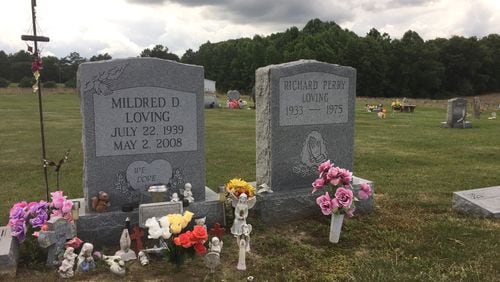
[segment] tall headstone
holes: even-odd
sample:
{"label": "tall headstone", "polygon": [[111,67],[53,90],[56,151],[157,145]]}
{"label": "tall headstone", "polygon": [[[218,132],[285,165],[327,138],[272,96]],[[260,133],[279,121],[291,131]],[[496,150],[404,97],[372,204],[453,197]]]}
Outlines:
{"label": "tall headstone", "polygon": [[443,122],[442,125],[443,127],[452,128],[470,128],[472,124],[466,120],[467,116],[467,99],[463,98],[454,98],[448,100],[447,113],[447,118],[446,122]]}
{"label": "tall headstone", "polygon": [[177,191],[187,182],[191,183],[194,197],[197,201],[204,201],[205,195],[204,135],[203,101],[204,89],[204,72],[202,67],[153,58],[133,58],[127,59],[81,64],[78,70],[78,90],[81,97],[81,109],[83,118],[84,170],[84,192],[88,212],[90,208],[90,199],[101,191],[109,193],[111,205],[107,211],[118,211],[123,205],[133,202],[150,202],[150,196],[147,190],[149,186],[163,184],[168,186],[170,193]]}
{"label": "tall headstone", "polygon": [[481,109],[481,105],[480,98],[476,96],[476,97],[473,98],[473,108],[474,118],[476,119],[480,119]]}
{"label": "tall headstone", "polygon": [[[262,199],[258,200],[256,210],[265,221],[279,221],[296,219],[320,212],[316,205],[315,200],[318,195],[311,196],[312,182],[318,177],[317,168],[319,164],[329,159],[336,165],[353,171],[354,124],[356,89],[356,72],[355,68],[336,65],[310,60],[299,61],[259,68],[256,72],[256,185],[267,184],[275,193],[261,194]],[[359,178],[354,177],[354,189],[359,189]],[[364,210],[369,211],[374,203],[370,200]]]}
{"label": "tall headstone", "polygon": [[292,190],[309,187],[317,174],[317,166],[330,158],[336,165],[353,171],[354,121],[354,109],[356,93],[356,69],[347,67],[308,60],[294,62],[260,68],[256,72],[256,101],[257,105],[256,120],[257,124],[256,137],[257,142],[256,155],[256,161],[257,185],[267,183],[275,192]]}

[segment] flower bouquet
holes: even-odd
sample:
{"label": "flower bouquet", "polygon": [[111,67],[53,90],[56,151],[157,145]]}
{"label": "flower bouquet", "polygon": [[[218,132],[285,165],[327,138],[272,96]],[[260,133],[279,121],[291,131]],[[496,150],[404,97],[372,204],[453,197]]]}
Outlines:
{"label": "flower bouquet", "polygon": [[225,185],[226,191],[229,195],[232,200],[237,202],[241,194],[246,194],[247,198],[251,198],[255,196],[256,190],[251,184],[239,178],[233,178]]}
{"label": "flower bouquet", "polygon": [[208,234],[206,229],[200,225],[195,225],[192,230],[183,231],[192,219],[194,214],[189,211],[185,211],[184,214],[170,214],[162,217],[157,220],[155,217],[146,220],[145,225],[148,229],[148,238],[153,239],[160,239],[161,245],[167,259],[178,267],[180,267],[185,260],[186,255],[193,256],[195,253],[199,255],[206,254],[207,250],[204,244],[208,239]]}
{"label": "flower bouquet", "polygon": [[330,242],[337,243],[340,236],[340,232],[344,216],[346,213],[351,218],[355,209],[354,202],[359,200],[367,200],[372,194],[371,186],[367,183],[361,184],[357,199],[354,195],[352,184],[352,172],[346,169],[334,166],[334,164],[329,160],[326,161],[318,166],[318,170],[319,176],[312,184],[313,189],[312,192],[313,193],[320,189],[324,189],[325,193],[317,198],[316,201],[324,215],[332,215],[330,230]]}

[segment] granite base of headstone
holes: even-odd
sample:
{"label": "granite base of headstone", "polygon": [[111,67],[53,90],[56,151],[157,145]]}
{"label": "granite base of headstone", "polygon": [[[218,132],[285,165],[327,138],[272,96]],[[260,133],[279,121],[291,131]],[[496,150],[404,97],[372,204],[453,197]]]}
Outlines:
{"label": "granite base of headstone", "polygon": [[[79,217],[77,221],[78,233],[78,237],[85,242],[91,242],[97,248],[104,246],[114,246],[118,244],[123,228],[123,224],[128,216],[131,225],[140,224],[139,219],[139,209],[137,208],[130,212],[114,211],[102,213],[86,213],[85,209],[81,209]],[[207,187],[205,189],[206,196],[205,201],[193,202],[182,209],[192,211],[195,215],[207,215],[206,222],[207,226],[213,226],[216,222],[225,225],[225,215],[223,203],[219,202],[219,195]],[[81,199],[74,199],[80,201],[82,207],[86,206],[82,197]]]}
{"label": "granite base of headstone", "polygon": [[461,213],[478,217],[495,218],[500,220],[500,186],[491,187],[454,192],[453,194],[452,203],[453,209]]}
{"label": "granite base of headstone", "polygon": [[[316,198],[323,193],[317,192],[311,195],[312,187],[305,187],[302,189],[296,189],[292,191],[284,192],[265,193],[259,194],[256,205],[252,210],[255,215],[264,222],[273,223],[287,222],[306,218],[310,216],[317,215],[322,212],[316,202]],[[375,204],[372,196],[368,200],[356,202],[356,214],[366,214],[372,212]],[[374,182],[354,176],[353,179],[353,188],[355,195],[356,195],[361,183],[368,183],[372,188],[373,192],[375,192],[375,186]],[[255,186],[255,182],[251,184]]]}
{"label": "granite base of headstone", "polygon": [[441,127],[446,128],[471,128],[472,126],[470,122],[466,120],[467,118],[467,100],[464,98],[454,98],[448,100],[447,111],[447,119],[445,122],[441,122]]}
{"label": "granite base of headstone", "polygon": [[10,227],[8,226],[0,227],[0,278],[5,277],[15,278],[17,270],[17,266],[19,255],[19,244],[16,238],[12,237]]}

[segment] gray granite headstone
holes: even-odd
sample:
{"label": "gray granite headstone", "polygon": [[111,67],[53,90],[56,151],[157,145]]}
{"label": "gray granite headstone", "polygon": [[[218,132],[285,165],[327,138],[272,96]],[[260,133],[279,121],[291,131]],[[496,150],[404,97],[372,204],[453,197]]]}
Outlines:
{"label": "gray granite headstone", "polygon": [[480,98],[476,96],[476,97],[473,98],[473,110],[475,119],[480,119],[481,109],[481,105]]}
{"label": "gray granite headstone", "polygon": [[215,94],[205,93],[204,98],[204,107],[207,108],[217,108],[219,107],[217,99],[217,97]]}
{"label": "gray granite headstone", "polygon": [[228,100],[238,100],[240,99],[240,95],[239,91],[235,90],[230,90],[227,92],[227,96]]}
{"label": "gray granite headstone", "polygon": [[198,201],[203,201],[205,196],[204,133],[203,102],[204,73],[202,67],[154,58],[133,58],[100,62],[84,63],[79,66],[77,77],[83,120],[84,168],[84,193],[87,210],[90,210],[90,199],[101,191],[109,193],[111,205],[107,211],[115,211],[125,204],[136,202],[150,202],[150,196],[147,190],[149,186],[163,184],[171,187],[170,192],[179,189],[187,182],[191,183],[194,198]]}
{"label": "gray granite headstone", "polygon": [[48,227],[48,231],[39,231],[38,244],[43,248],[48,248],[48,252],[46,264],[48,266],[56,266],[60,264],[65,248],[65,243],[70,239],[74,238],[77,234],[76,229],[76,225],[72,223],[61,217],[53,217],[47,221]]}
{"label": "gray granite headstone", "polygon": [[156,217],[157,219],[168,214],[182,214],[183,212],[182,202],[161,202],[159,203],[155,203],[143,204],[139,206],[139,225],[141,228],[145,228],[145,223],[148,218]]}
{"label": "gray granite headstone", "polygon": [[500,218],[500,186],[491,187],[469,190],[454,192],[452,201],[453,208],[458,211],[463,213],[481,217]]}
{"label": "gray granite headstone", "polygon": [[16,276],[18,259],[19,257],[19,244],[16,238],[12,237],[11,232],[10,226],[2,226],[0,229],[0,277],[5,275],[13,278]]}
{"label": "gray granite headstone", "polygon": [[301,60],[294,62],[260,68],[256,72],[256,139],[257,143],[256,154],[256,161],[257,185],[267,183],[275,192],[286,191],[309,187],[317,175],[317,166],[328,159],[332,160],[334,165],[353,170],[354,120],[354,109],[356,93],[356,70],[352,68],[310,60]]}
{"label": "gray granite headstone", "polygon": [[454,98],[448,100],[447,111],[447,119],[445,123],[441,123],[443,127],[454,128],[470,128],[472,124],[466,120],[467,114],[467,99],[463,98]]}

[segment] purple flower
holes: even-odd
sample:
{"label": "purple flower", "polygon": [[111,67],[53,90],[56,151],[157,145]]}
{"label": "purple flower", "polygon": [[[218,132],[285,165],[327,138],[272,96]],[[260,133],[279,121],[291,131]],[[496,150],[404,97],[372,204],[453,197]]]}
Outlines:
{"label": "purple flower", "polygon": [[41,200],[37,203],[38,202],[33,202],[29,204],[29,213],[34,216],[35,216],[40,213],[47,213],[48,205],[48,203],[42,200]]}
{"label": "purple flower", "polygon": [[15,206],[11,208],[9,218],[12,219],[20,219],[24,220],[27,216],[27,214],[25,211],[25,209],[18,206]]}
{"label": "purple flower", "polygon": [[368,199],[372,194],[372,190],[369,184],[367,183],[362,183],[360,186],[360,190],[358,191],[358,195],[359,199],[364,200]]}
{"label": "purple flower", "polygon": [[341,187],[339,188],[338,188],[335,194],[335,197],[338,201],[340,207],[345,208],[350,208],[353,201],[353,194],[352,190],[344,188],[345,187]]}
{"label": "purple flower", "polygon": [[8,222],[11,228],[11,234],[12,236],[17,238],[19,241],[20,242],[24,241],[26,237],[26,226],[24,220],[12,220]]}
{"label": "purple flower", "polygon": [[41,227],[47,221],[48,217],[47,213],[45,212],[41,212],[37,214],[35,214],[37,215],[33,218],[29,220],[29,221],[33,228]]}
{"label": "purple flower", "polygon": [[330,215],[332,212],[333,208],[332,204],[332,200],[328,192],[327,191],[324,195],[320,196],[316,199],[316,203],[320,206],[321,210],[324,215]]}
{"label": "purple flower", "polygon": [[325,183],[324,179],[320,178],[317,179],[312,183],[313,189],[312,193],[316,192],[319,189],[323,188],[323,187]]}

